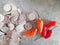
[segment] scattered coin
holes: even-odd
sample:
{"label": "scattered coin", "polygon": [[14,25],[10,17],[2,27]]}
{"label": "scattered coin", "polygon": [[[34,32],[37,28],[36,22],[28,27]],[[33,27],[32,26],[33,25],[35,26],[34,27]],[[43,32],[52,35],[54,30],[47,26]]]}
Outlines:
{"label": "scattered coin", "polygon": [[5,4],[7,5],[4,5],[3,9],[6,11],[11,11],[12,8],[10,4]]}
{"label": "scattered coin", "polygon": [[28,30],[32,29],[32,24],[29,22],[27,22],[24,26],[26,30]]}

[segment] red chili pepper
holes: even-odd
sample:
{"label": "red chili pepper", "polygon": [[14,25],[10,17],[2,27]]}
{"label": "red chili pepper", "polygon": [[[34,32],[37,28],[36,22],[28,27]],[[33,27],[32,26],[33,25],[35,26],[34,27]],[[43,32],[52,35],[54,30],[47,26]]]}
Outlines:
{"label": "red chili pepper", "polygon": [[43,29],[41,34],[44,38],[46,35],[46,28],[47,30],[46,26],[43,26]]}
{"label": "red chili pepper", "polygon": [[46,39],[50,38],[52,34],[52,30],[48,30],[47,35],[46,33],[45,39]]}
{"label": "red chili pepper", "polygon": [[57,22],[55,21],[51,21],[50,23],[45,26],[48,28],[52,28],[50,27],[56,26]]}
{"label": "red chili pepper", "polygon": [[37,31],[37,29],[32,29],[28,31],[27,31],[25,35],[26,35],[26,37],[30,38],[36,35]]}
{"label": "red chili pepper", "polygon": [[52,30],[48,30],[47,32],[47,28],[45,24],[43,27],[43,29],[41,35],[46,39],[50,38],[52,34]]}
{"label": "red chili pepper", "polygon": [[41,20],[40,18],[36,21],[37,25],[37,28],[39,33],[41,34],[43,27],[43,20]]}

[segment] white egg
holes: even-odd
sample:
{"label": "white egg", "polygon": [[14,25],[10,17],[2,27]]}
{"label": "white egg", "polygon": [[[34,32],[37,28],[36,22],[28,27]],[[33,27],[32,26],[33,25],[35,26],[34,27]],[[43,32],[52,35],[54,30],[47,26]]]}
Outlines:
{"label": "white egg", "polygon": [[4,5],[3,9],[6,11],[10,11],[12,8],[10,4],[5,4],[7,5]]}
{"label": "white egg", "polygon": [[10,30],[13,30],[14,28],[14,24],[10,23],[9,22],[8,26]]}
{"label": "white egg", "polygon": [[0,22],[4,20],[4,17],[1,13],[0,16]]}

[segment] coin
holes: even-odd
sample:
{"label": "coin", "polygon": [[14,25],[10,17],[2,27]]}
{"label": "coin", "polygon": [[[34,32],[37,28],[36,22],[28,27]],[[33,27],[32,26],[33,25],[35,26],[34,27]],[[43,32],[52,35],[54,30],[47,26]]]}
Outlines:
{"label": "coin", "polygon": [[32,24],[29,22],[27,22],[24,26],[24,27],[26,30],[30,30],[32,28]]}
{"label": "coin", "polygon": [[23,24],[19,24],[16,28],[17,32],[19,33],[23,31],[24,29],[24,28]]}
{"label": "coin", "polygon": [[29,13],[28,15],[28,19],[31,21],[36,19],[37,17],[37,13],[33,11],[34,12]]}
{"label": "coin", "polygon": [[3,9],[6,11],[10,11],[12,8],[10,4],[5,4],[7,5],[4,5]]}
{"label": "coin", "polygon": [[8,26],[10,30],[13,30],[14,28],[14,23],[13,25],[10,21],[10,23],[8,23]]}

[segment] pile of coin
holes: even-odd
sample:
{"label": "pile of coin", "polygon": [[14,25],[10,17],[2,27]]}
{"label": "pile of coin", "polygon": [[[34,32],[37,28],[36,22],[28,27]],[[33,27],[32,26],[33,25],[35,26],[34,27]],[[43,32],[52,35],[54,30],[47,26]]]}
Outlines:
{"label": "pile of coin", "polygon": [[5,34],[3,33],[4,31],[6,34],[6,32],[16,30],[18,33],[19,34],[22,32],[29,30],[36,27],[35,21],[38,17],[37,13],[35,12],[37,11],[32,11],[26,14],[23,12],[22,11],[22,10],[18,8],[14,5],[9,3],[10,4],[5,4],[3,8],[5,12],[4,14],[0,14],[0,30],[3,31],[3,32],[0,32],[0,35]]}
{"label": "pile of coin", "polygon": [[5,38],[6,36],[5,41],[8,40],[8,41],[4,43],[10,42],[8,43],[11,45],[18,45],[19,41],[23,42],[25,40],[30,39],[34,37],[37,37],[34,39],[38,40],[36,39],[38,38],[44,37],[46,39],[50,38],[52,34],[52,30],[50,30],[50,28],[55,27],[57,23],[56,21],[52,21],[48,24],[43,24],[46,22],[43,22],[43,21],[39,16],[38,12],[35,10],[33,10],[27,13],[26,12],[22,12],[24,11],[18,8],[14,5],[9,3],[9,4],[4,5],[3,10],[4,8],[5,13],[4,14],[0,14],[0,36],[4,35]]}

